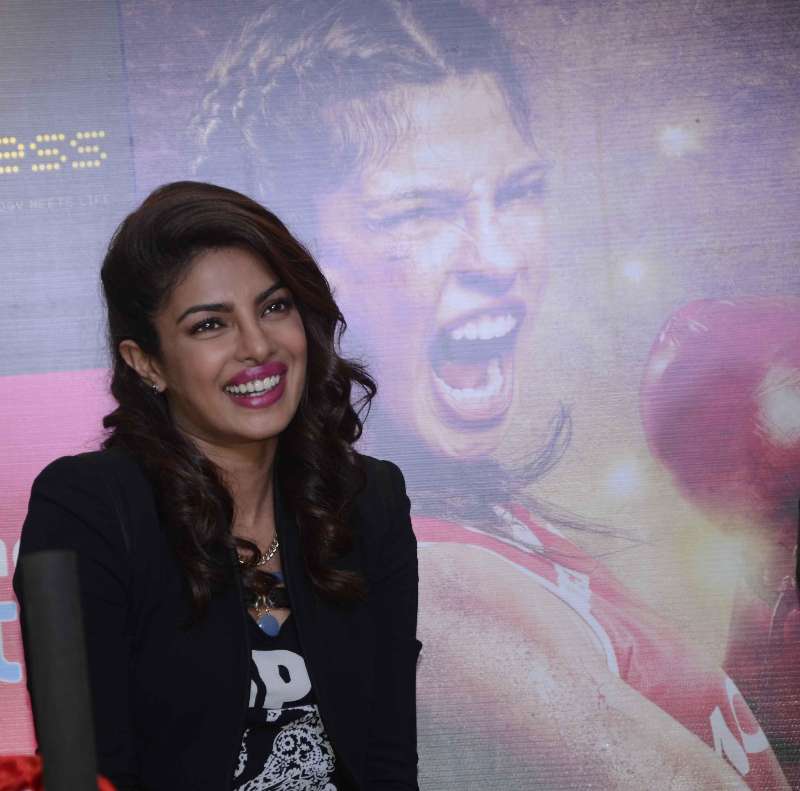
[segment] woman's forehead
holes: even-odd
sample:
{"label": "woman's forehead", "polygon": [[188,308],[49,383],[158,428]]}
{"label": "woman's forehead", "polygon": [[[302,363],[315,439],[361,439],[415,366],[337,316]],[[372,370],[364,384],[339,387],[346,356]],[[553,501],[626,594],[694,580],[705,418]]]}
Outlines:
{"label": "woman's forehead", "polygon": [[531,166],[540,160],[535,147],[522,136],[507,107],[505,98],[492,80],[454,78],[434,86],[422,86],[414,92],[406,92],[406,110],[409,122],[405,130],[381,156],[371,158],[350,174],[343,186],[350,192],[372,195],[377,199],[406,196],[412,192],[435,190],[448,185],[454,189],[467,189],[478,180],[498,181],[508,177],[511,173]]}
{"label": "woman's forehead", "polygon": [[337,158],[352,164],[348,176],[370,170],[379,171],[396,164],[406,169],[410,166],[424,164],[426,149],[431,157],[439,157],[452,149],[454,158],[461,157],[461,148],[497,135],[498,131],[511,142],[522,143],[530,137],[528,128],[520,128],[519,117],[496,77],[484,71],[465,75],[452,75],[431,84],[402,84],[372,96],[335,101],[322,111],[335,150],[340,150]]}
{"label": "woman's forehead", "polygon": [[183,302],[210,299],[220,300],[235,297],[239,291],[247,292],[272,285],[278,278],[272,267],[261,257],[249,250],[239,247],[222,247],[205,250],[193,258],[180,280],[175,284],[165,304],[167,310],[178,309]]}

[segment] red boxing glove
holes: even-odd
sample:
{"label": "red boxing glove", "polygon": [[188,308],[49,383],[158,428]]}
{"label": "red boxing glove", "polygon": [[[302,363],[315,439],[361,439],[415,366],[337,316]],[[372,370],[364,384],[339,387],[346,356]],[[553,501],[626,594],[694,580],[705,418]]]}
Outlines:
{"label": "red boxing glove", "polygon": [[641,386],[640,410],[647,439],[653,454],[669,469],[679,489],[693,504],[720,522],[769,528],[772,553],[752,586],[743,580],[734,603],[725,667],[754,709],[788,776],[800,784],[800,730],[796,721],[800,695],[800,614],[793,575],[792,550],[797,541],[798,499],[800,495],[800,299],[791,297],[751,297],[730,301],[703,300],[687,304],[669,318],[653,346]]}
{"label": "red boxing glove", "polygon": [[670,470],[679,488],[695,505],[719,517],[736,517],[783,525],[789,520],[796,526],[800,481],[800,299],[791,297],[753,297],[730,301],[704,300],[688,303],[669,318],[653,346],[642,382],[640,404],[643,425],[651,451]]}

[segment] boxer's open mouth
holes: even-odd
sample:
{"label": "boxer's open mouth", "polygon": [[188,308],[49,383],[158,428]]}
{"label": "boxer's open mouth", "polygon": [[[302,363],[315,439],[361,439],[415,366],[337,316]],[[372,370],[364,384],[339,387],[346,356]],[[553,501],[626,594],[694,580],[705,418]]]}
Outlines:
{"label": "boxer's open mouth", "polygon": [[514,355],[518,331],[524,318],[525,308],[516,304],[463,316],[440,329],[431,346],[434,387],[440,401],[452,417],[458,420],[473,423],[490,422],[502,417],[510,406],[513,391]]}

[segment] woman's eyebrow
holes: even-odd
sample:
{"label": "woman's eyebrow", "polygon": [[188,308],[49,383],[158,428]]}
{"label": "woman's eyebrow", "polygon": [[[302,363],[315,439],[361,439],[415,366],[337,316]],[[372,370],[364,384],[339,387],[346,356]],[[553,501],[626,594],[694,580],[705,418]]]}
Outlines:
{"label": "woman's eyebrow", "polygon": [[285,287],[283,281],[278,281],[261,293],[254,299],[254,304],[257,305],[269,298],[273,293]]}
{"label": "woman's eyebrow", "polygon": [[230,303],[207,303],[192,306],[184,311],[176,320],[176,324],[178,324],[186,317],[191,314],[201,312],[232,312],[233,309]]}
{"label": "woman's eyebrow", "polygon": [[542,161],[526,165],[520,168],[503,179],[502,186],[511,185],[523,181],[531,176],[538,177],[546,176],[550,169],[546,163]]}
{"label": "woman's eyebrow", "polygon": [[[233,306],[229,303],[205,303],[192,306],[185,310],[176,321],[178,325],[186,316],[200,312],[218,312],[229,313],[233,311]],[[257,305],[269,298],[274,292],[284,287],[282,282],[278,281],[267,289],[259,294],[253,301]]]}
{"label": "woman's eyebrow", "polygon": [[388,204],[400,201],[428,201],[442,203],[455,203],[465,198],[461,193],[453,189],[433,187],[404,190],[399,190],[365,203],[367,209],[381,208]]}

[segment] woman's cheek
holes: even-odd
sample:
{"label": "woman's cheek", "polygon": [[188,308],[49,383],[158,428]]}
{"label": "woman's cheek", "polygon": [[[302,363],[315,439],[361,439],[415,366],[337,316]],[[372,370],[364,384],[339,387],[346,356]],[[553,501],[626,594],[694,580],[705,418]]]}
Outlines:
{"label": "woman's cheek", "polygon": [[440,273],[446,269],[465,239],[465,229],[455,221],[446,222],[438,220],[421,223],[391,235],[391,242],[385,245],[386,258],[393,261],[405,271],[419,277],[425,273]]}
{"label": "woman's cheek", "polygon": [[544,248],[546,225],[543,213],[540,207],[531,206],[526,203],[508,208],[499,215],[497,224],[500,233],[504,239],[518,239],[527,246],[537,248]]}

